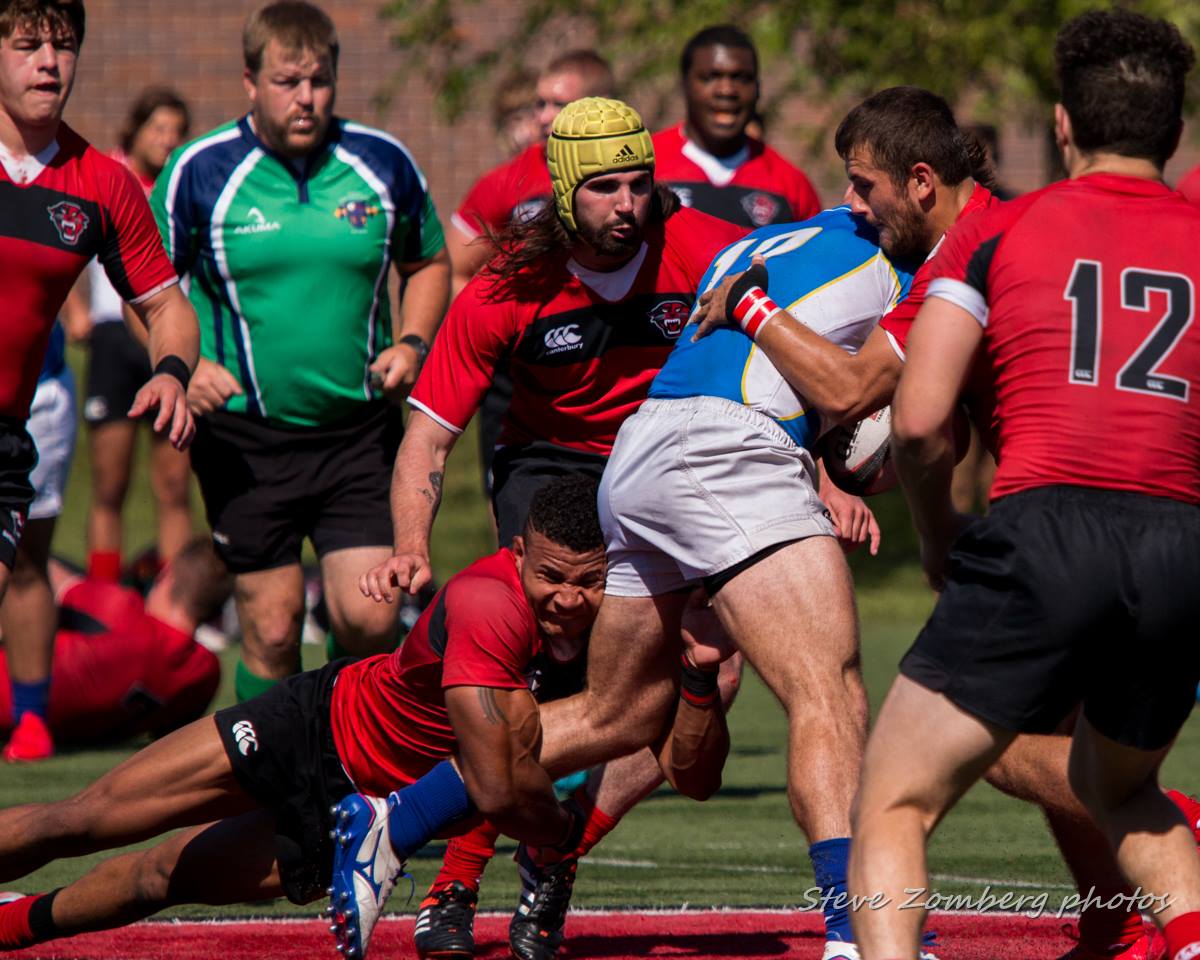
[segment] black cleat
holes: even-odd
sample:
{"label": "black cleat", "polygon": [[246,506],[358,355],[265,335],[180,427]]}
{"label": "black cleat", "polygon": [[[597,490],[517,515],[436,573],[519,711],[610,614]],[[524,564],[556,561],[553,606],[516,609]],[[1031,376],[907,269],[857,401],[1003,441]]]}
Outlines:
{"label": "black cleat", "polygon": [[474,956],[475,941],[473,927],[477,903],[477,893],[456,879],[437,892],[431,892],[420,905],[414,929],[414,942],[419,958],[457,959],[468,960]]}
{"label": "black cleat", "polygon": [[578,862],[574,857],[566,859],[557,864],[541,867],[534,863],[523,844],[518,850],[517,861],[522,884],[521,902],[510,923],[509,942],[513,956],[521,960],[554,960],[563,941],[565,917],[570,903]]}

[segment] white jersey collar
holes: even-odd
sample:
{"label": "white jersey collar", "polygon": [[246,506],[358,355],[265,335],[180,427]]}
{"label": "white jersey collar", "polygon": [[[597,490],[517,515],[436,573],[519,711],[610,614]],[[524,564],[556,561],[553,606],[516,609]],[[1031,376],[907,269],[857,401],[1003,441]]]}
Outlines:
{"label": "white jersey collar", "polygon": [[648,246],[644,241],[637,253],[630,261],[613,271],[605,272],[592,270],[578,263],[573,257],[569,258],[566,265],[568,270],[585,285],[606,301],[617,302],[624,298],[631,290],[648,252]]}

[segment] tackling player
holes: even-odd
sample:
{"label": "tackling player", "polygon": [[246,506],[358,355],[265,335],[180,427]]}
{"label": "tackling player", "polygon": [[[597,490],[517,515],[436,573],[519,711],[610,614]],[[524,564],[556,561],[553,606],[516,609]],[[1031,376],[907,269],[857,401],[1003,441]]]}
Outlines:
{"label": "tackling player", "polygon": [[[1199,611],[1194,584],[1200,569],[1200,406],[1200,341],[1191,322],[1200,267],[1194,245],[1200,214],[1162,183],[1162,168],[1179,143],[1185,80],[1195,54],[1173,25],[1119,10],[1085,13],[1061,29],[1054,52],[1063,97],[1055,112],[1056,136],[1070,179],[968,219],[950,235],[933,265],[929,295],[909,338],[909,359],[892,410],[898,465],[922,543],[923,564],[932,584],[944,590],[933,615],[904,659],[868,746],[856,823],[852,892],[867,896],[926,886],[924,847],[929,832],[969,786],[1023,733],[1053,733],[1082,704],[1070,747],[1069,782],[1116,851],[1121,870],[1147,894],[1170,894],[1161,914],[1169,959],[1200,954],[1200,867],[1191,830],[1157,786],[1157,769],[1194,702],[1200,659],[1191,635]],[[972,371],[995,393],[991,422],[999,463],[990,514],[962,531],[948,498],[952,454],[944,428]],[[919,943],[922,911],[860,910],[854,922],[866,958],[914,957]],[[1122,444],[1112,444],[1113,424],[1124,426]]]}
{"label": "tackling player", "polygon": [[[135,417],[155,408],[154,428],[181,449],[189,444],[195,428],[184,395],[197,356],[196,316],[177,287],[177,278],[164,255],[143,194],[127,169],[93,149],[62,121],[85,31],[84,9],[81,0],[0,0],[0,344],[0,574],[0,599],[5,594],[33,489],[28,478],[38,455],[24,427],[54,321],[72,284],[92,257],[98,256],[113,284],[149,328],[152,377],[139,389],[127,414]],[[8,634],[10,657],[20,650],[25,662],[14,675],[26,688],[17,691],[33,724],[48,702],[54,604],[43,569],[35,569],[29,582],[28,601],[39,615],[26,617]],[[42,729],[36,754],[46,756],[49,739]]]}
{"label": "tackling player", "polygon": [[[295,903],[309,903],[329,887],[335,845],[329,834],[366,821],[374,836],[389,835],[401,858],[411,850],[404,827],[387,828],[394,810],[451,823],[476,808],[513,836],[572,849],[584,821],[555,800],[550,779],[535,760],[540,727],[526,675],[534,666],[568,662],[581,652],[602,596],[605,562],[592,481],[579,477],[559,479],[536,493],[522,537],[450,579],[397,652],[357,661],[340,660],[289,679],[262,696],[203,718],[155,742],[69,800],[0,810],[0,882],[20,877],[52,860],[125,845],[185,827],[153,848],[116,855],[63,889],[0,904],[0,949],[16,949],[53,938],[125,924],[180,902],[231,903],[285,895]],[[345,881],[383,901],[403,866],[390,852],[388,861],[366,866],[343,862]],[[360,956],[378,912],[352,916],[340,911],[334,920]],[[360,790],[379,797],[432,771],[430,778],[385,800],[358,798],[353,815],[335,821],[330,804]],[[457,749],[462,777],[444,758]]]}

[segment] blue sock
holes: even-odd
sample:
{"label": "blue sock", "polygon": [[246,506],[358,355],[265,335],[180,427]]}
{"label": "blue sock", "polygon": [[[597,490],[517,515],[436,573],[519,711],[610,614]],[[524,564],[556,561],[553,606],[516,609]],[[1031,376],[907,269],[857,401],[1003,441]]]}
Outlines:
{"label": "blue sock", "polygon": [[854,941],[850,920],[847,887],[848,862],[851,838],[835,838],[812,844],[808,852],[814,869],[815,881],[821,890],[827,940]]}
{"label": "blue sock", "polygon": [[46,679],[42,681],[31,683],[12,682],[12,721],[14,726],[25,712],[32,712],[43,720],[47,720],[49,701],[50,679]]}
{"label": "blue sock", "polygon": [[406,861],[445,827],[469,815],[474,809],[461,778],[450,762],[446,760],[440,763],[416,782],[392,794],[398,800],[389,813],[389,833],[394,852]]}

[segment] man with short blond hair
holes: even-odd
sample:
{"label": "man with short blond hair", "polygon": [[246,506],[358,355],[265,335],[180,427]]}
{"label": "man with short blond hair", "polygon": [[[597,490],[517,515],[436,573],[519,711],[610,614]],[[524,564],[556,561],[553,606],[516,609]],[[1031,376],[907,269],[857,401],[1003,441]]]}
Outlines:
{"label": "man with short blond hair", "polygon": [[[358,571],[389,556],[391,537],[387,497],[392,461],[404,428],[395,401],[408,394],[448,301],[449,262],[426,180],[404,145],[386,133],[333,116],[339,43],[333,22],[320,8],[300,0],[281,0],[252,12],[243,31],[244,81],[251,111],[179,150],[158,181],[152,200],[166,247],[179,274],[191,277],[190,296],[201,319],[201,355],[188,401],[200,420],[193,460],[217,549],[236,577],[235,594],[244,643],[236,684],[239,699],[247,700],[300,669],[299,629],[305,607],[300,547],[309,538],[320,560],[336,655],[384,652],[396,643],[396,617],[358,596],[353,584]],[[405,282],[402,308],[393,320],[385,280],[392,264]]]}

